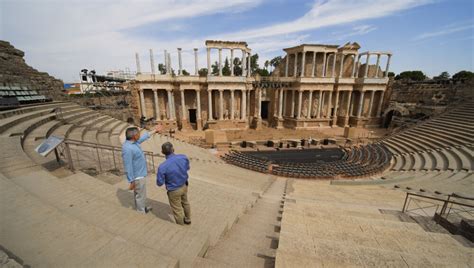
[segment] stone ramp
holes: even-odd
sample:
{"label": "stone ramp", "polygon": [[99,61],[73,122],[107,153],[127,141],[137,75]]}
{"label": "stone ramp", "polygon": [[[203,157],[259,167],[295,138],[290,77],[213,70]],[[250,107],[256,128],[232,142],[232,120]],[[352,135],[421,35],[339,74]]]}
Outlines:
{"label": "stone ramp", "polygon": [[36,267],[129,267],[133,266],[150,267],[178,267],[178,260],[158,253],[152,249],[126,239],[119,234],[110,233],[99,226],[86,223],[50,205],[46,204],[36,195],[20,187],[11,180],[0,174],[1,215],[0,220],[0,244],[20,258],[27,264]]}
{"label": "stone ramp", "polygon": [[292,192],[287,195],[282,220],[280,238],[276,259],[276,267],[312,267],[325,266],[344,267],[348,266],[363,267],[384,267],[388,266],[401,267],[431,267],[435,266],[446,267],[469,267],[472,263],[474,251],[462,245],[450,235],[427,232],[416,223],[400,222],[392,215],[380,213],[380,209],[399,211],[403,203],[404,197],[403,193],[374,186],[333,186],[326,183],[299,181],[294,181],[291,186]]}
{"label": "stone ramp", "polygon": [[[208,243],[208,235],[194,232],[189,228],[177,225],[159,218],[140,214],[131,209],[121,206],[119,201],[113,202],[109,199],[91,194],[84,188],[79,188],[65,181],[78,180],[86,174],[74,175],[73,178],[61,180],[53,177],[46,172],[35,172],[37,173],[13,178],[11,180],[36,196],[43,202],[57,209],[66,215],[87,224],[100,228],[109,233],[119,235],[124,239],[150,249],[156,253],[168,256],[178,260],[183,265],[190,263],[201,253]],[[102,183],[90,177],[89,188],[96,189],[100,187],[105,190],[105,185],[114,190],[113,186]]]}
{"label": "stone ramp", "polygon": [[194,264],[194,267],[274,267],[274,258],[276,250],[278,246],[278,237],[280,212],[286,186],[286,179],[278,177],[262,195],[257,202],[247,213],[243,215],[230,231],[221,238],[216,245],[209,249],[204,258],[198,258]]}

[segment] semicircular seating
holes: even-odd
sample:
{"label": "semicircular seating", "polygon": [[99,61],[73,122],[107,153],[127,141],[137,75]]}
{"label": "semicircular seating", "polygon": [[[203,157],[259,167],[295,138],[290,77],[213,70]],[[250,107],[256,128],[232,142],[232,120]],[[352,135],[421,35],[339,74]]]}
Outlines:
{"label": "semicircular seating", "polygon": [[339,160],[328,162],[306,163],[294,163],[286,162],[273,165],[270,161],[266,161],[248,154],[236,151],[232,151],[221,158],[225,161],[241,167],[265,173],[269,173],[280,176],[302,178],[334,179],[343,178],[365,178],[376,175],[381,173],[390,166],[391,154],[382,144],[370,144],[343,149],[345,150],[344,156]]}

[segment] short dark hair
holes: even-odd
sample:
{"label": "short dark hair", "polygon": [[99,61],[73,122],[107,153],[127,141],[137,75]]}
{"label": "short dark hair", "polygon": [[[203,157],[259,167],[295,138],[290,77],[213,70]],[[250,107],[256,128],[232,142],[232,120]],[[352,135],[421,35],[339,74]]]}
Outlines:
{"label": "short dark hair", "polygon": [[173,153],[174,151],[174,149],[172,143],[168,142],[164,142],[166,143],[162,144],[162,153],[167,156]]}
{"label": "short dark hair", "polygon": [[139,131],[137,127],[129,127],[128,129],[127,127],[126,134],[126,140],[131,140]]}

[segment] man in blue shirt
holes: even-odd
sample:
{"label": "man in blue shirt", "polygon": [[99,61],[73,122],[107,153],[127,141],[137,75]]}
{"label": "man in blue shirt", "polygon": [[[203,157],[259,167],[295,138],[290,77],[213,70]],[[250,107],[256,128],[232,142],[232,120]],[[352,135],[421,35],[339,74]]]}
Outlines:
{"label": "man in blue shirt", "polygon": [[146,132],[141,136],[138,127],[131,127],[126,130],[126,140],[123,144],[122,149],[122,157],[127,180],[130,184],[129,189],[134,191],[134,197],[136,210],[141,213],[148,213],[151,209],[150,207],[146,207],[146,186],[147,166],[145,156],[140,146],[140,144],[150,138],[151,135],[161,131],[162,126],[158,125],[155,130],[151,131],[150,133]]}
{"label": "man in blue shirt", "polygon": [[162,145],[162,153],[166,156],[166,160],[159,166],[157,174],[157,185],[161,186],[165,184],[167,191],[169,201],[176,223],[181,225],[186,224],[191,224],[191,216],[190,205],[187,198],[188,186],[188,171],[190,168],[188,159],[185,155],[179,154],[174,154],[174,150],[173,145],[169,142],[167,142]]}

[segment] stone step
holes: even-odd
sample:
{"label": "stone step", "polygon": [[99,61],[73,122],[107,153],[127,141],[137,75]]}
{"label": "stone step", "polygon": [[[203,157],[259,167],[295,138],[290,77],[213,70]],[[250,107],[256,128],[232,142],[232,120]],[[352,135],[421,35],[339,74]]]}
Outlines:
{"label": "stone step", "polygon": [[2,195],[0,224],[4,231],[0,232],[0,244],[22,259],[25,263],[34,267],[92,267],[141,266],[178,267],[178,261],[168,256],[161,254],[156,251],[125,239],[121,235],[111,233],[100,227],[85,223],[52,206],[45,203],[35,195],[25,190],[0,174],[0,195]]}
{"label": "stone step", "polygon": [[[45,203],[54,207],[69,216],[91,225],[95,226],[113,234],[118,234],[127,240],[151,249],[161,254],[169,256],[179,260],[181,264],[189,264],[207,248],[208,238],[207,234],[196,233],[189,228],[176,225],[168,221],[146,215],[140,214],[117,203],[115,204],[93,195],[66,182],[53,177],[45,172],[35,172],[37,173],[13,178],[14,182],[33,194]],[[104,185],[97,181],[97,185]]]}
{"label": "stone step", "polygon": [[[222,234],[231,228],[237,219],[253,206],[256,201],[257,197],[250,192],[245,190],[237,190],[234,188],[230,188],[201,181],[190,176],[188,197],[191,206],[192,220],[191,228],[201,233],[209,234],[210,240],[210,245],[214,245]],[[169,203],[164,187],[156,187],[156,179],[154,175],[147,176],[147,196],[151,199],[165,204]],[[128,183],[124,180],[115,187],[122,188],[127,187]]]}

